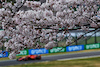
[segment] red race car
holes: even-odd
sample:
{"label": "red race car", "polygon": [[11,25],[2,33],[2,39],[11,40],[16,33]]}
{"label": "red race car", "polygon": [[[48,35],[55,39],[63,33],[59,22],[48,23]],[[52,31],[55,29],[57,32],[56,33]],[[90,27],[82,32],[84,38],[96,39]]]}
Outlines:
{"label": "red race car", "polygon": [[29,56],[20,57],[16,60],[18,61],[22,61],[33,60],[38,59],[36,60],[41,60],[41,55],[27,55]]}

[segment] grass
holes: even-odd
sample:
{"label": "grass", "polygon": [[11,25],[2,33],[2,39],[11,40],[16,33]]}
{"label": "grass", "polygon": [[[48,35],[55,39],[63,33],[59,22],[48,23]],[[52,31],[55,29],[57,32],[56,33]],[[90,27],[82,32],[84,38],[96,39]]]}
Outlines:
{"label": "grass", "polygon": [[[87,44],[94,44],[95,42],[95,37],[91,37],[91,38],[87,40]],[[78,45],[83,44],[85,45],[86,44],[86,40],[82,39],[81,38],[78,42]],[[96,42],[99,43],[100,43],[100,37],[96,37]]]}
{"label": "grass", "polygon": [[[91,37],[91,38],[87,40],[87,44],[94,44],[95,42],[95,37]],[[81,45],[84,44],[85,45],[86,44],[86,40],[85,39],[81,39],[77,41],[77,45]],[[58,41],[58,45],[65,46],[66,44],[66,39],[63,40],[59,42]],[[96,37],[96,42],[99,43],[100,43],[100,37]],[[76,45],[76,42],[75,42],[71,45]],[[74,38],[73,41],[75,40]]]}
{"label": "grass", "polygon": [[[95,43],[95,37],[91,37],[91,38],[87,40],[87,44],[91,44]],[[100,37],[96,37],[97,44],[98,43],[100,43]]]}
{"label": "grass", "polygon": [[[87,43],[86,44],[86,39],[82,38],[84,39],[81,38],[79,41],[78,39],[77,44],[76,43],[77,42],[75,42],[71,44],[73,45],[81,45],[85,44],[83,45],[88,44],[94,44],[95,42],[95,37],[89,37],[91,38],[87,39]],[[66,38],[65,38],[57,43],[59,44],[57,45],[62,46],[66,46]],[[97,37],[96,38],[96,43],[100,43],[100,36],[99,36]],[[44,45],[46,44],[40,43],[40,45]],[[73,42],[75,39],[74,37]]]}
{"label": "grass", "polygon": [[[43,54],[41,55],[44,56],[55,55],[64,54],[68,54],[75,53],[88,52],[96,51],[100,51],[100,49],[90,49],[92,50],[87,50],[79,51],[69,52],[65,52],[55,53]],[[11,60],[7,57],[5,58],[0,58],[0,61],[5,60]],[[16,59],[19,57],[23,57],[21,56],[17,56]]]}
{"label": "grass", "polygon": [[99,64],[100,60],[100,57],[96,57],[94,58],[90,58],[86,59],[88,58],[84,59],[77,59],[71,60],[57,61],[43,62],[36,63],[26,64],[18,65],[10,66],[6,66],[9,67],[34,67],[32,66],[37,67],[100,67],[100,62]]}

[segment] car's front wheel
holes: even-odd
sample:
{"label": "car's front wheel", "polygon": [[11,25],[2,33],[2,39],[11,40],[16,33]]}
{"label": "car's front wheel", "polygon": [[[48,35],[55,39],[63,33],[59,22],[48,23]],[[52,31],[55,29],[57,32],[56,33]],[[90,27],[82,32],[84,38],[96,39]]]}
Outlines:
{"label": "car's front wheel", "polygon": [[22,57],[20,57],[16,60],[19,61],[19,59]]}

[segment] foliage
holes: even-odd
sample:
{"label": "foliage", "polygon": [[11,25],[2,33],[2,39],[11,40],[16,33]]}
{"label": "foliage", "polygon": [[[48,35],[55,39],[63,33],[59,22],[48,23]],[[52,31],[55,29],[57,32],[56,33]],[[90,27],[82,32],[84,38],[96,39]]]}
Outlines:
{"label": "foliage", "polygon": [[[46,43],[45,48],[48,49],[58,46],[60,46],[58,43],[58,41],[60,41],[65,38],[64,37],[65,34],[68,34],[68,36],[66,40],[66,46],[70,45],[76,41],[77,40],[73,41],[72,34],[71,36],[70,31],[76,30],[79,31],[86,31],[86,33],[89,33],[93,31],[96,32],[100,31],[99,29],[100,25],[99,20],[100,22],[100,1],[98,0],[46,0],[46,2],[41,4],[41,2],[34,1],[20,0],[12,0],[9,2],[6,1],[8,0],[1,0],[2,4],[2,8],[0,10],[0,19],[2,26],[2,27],[4,31],[1,32],[0,39],[0,47],[2,47],[3,46],[3,42],[5,41],[4,36],[7,36],[9,40],[7,40],[9,41],[4,43],[4,46],[5,46],[7,51],[11,52],[9,56],[9,58],[15,58],[17,52],[18,54],[19,52],[19,51],[24,49],[25,48],[38,48],[43,47],[38,43]],[[29,8],[30,9],[25,11],[23,10],[19,10],[25,6]],[[85,38],[84,35],[86,34],[82,34],[76,39],[78,40],[81,38]],[[57,35],[61,32],[63,34],[59,35]],[[92,30],[89,29],[92,28]]]}

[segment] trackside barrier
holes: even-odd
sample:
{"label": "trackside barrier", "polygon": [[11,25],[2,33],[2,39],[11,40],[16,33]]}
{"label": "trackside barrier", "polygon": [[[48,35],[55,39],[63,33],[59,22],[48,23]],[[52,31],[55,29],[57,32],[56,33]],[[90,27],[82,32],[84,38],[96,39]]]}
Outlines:
{"label": "trackside barrier", "polygon": [[57,48],[49,49],[49,53],[55,53],[62,52],[66,52],[66,47],[55,47]]}
{"label": "trackside barrier", "polygon": [[8,52],[6,51],[2,51],[2,53],[0,53],[0,58],[7,57],[8,57]]}
{"label": "trackside barrier", "polygon": [[28,50],[22,50],[22,52],[21,50],[19,54],[16,54],[16,56],[26,55],[30,54],[28,52]]}
{"label": "trackside barrier", "polygon": [[[44,48],[38,49],[34,49],[24,50],[20,51],[20,53],[15,56],[28,55],[34,55],[43,54],[54,53],[65,52],[78,51],[91,49],[95,49],[100,48],[100,43],[95,43],[97,44],[93,44],[81,45],[76,45],[64,47],[58,47],[51,49],[47,50]],[[7,57],[8,57],[9,53],[6,51],[2,51],[2,53],[0,53],[0,58]]]}
{"label": "trackside barrier", "polygon": [[42,54],[48,54],[50,52],[44,48],[40,48],[42,49],[29,49],[29,55],[33,55]]}
{"label": "trackside barrier", "polygon": [[95,49],[100,48],[100,43],[96,43],[98,44],[88,44],[83,46],[85,46],[85,50],[90,49]]}
{"label": "trackside barrier", "polygon": [[70,46],[66,47],[66,52],[77,51],[84,50],[84,45],[76,45],[74,46]]}

